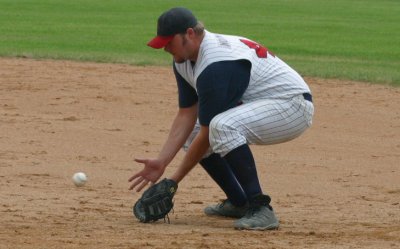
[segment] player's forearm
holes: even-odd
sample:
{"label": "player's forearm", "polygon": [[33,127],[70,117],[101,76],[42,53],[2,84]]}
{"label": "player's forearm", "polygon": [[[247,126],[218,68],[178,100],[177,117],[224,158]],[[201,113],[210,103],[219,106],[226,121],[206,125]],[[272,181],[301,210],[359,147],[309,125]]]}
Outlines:
{"label": "player's forearm", "polygon": [[173,180],[178,183],[192,170],[203,157],[207,151],[210,145],[209,146],[208,132],[208,128],[202,128],[202,129],[193,141],[183,160],[176,171],[171,178]]}
{"label": "player's forearm", "polygon": [[193,107],[189,108],[180,110],[174,120],[172,125],[167,139],[162,149],[159,154],[158,159],[162,161],[165,167],[171,162],[177,153],[182,147],[191,133],[194,127],[195,123],[197,119],[197,107]]}
{"label": "player's forearm", "polygon": [[[158,156],[158,159],[163,162],[164,166],[166,167],[173,159],[183,145],[186,140],[186,134],[185,130],[181,130],[174,133],[175,129],[171,127],[171,132],[168,137],[163,147]],[[176,128],[177,131],[181,128]]]}

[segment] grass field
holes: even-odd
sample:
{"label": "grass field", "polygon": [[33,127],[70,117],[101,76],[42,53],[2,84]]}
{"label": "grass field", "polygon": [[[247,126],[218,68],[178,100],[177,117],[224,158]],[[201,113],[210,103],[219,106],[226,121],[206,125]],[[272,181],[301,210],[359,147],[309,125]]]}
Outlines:
{"label": "grass field", "polygon": [[274,1],[252,0],[247,1],[237,0],[170,1],[160,0],[135,1],[129,0],[73,0],[69,1],[53,0],[0,0],[0,56],[15,57],[46,58],[125,63],[139,65],[166,65],[172,62],[168,54],[148,48],[145,44],[155,34],[157,18],[162,11],[174,6],[185,6],[191,9],[211,32],[243,35],[264,44],[304,75],[331,78],[347,79],[400,85],[400,14],[400,0],[338,0],[334,1],[322,0],[279,0]]}

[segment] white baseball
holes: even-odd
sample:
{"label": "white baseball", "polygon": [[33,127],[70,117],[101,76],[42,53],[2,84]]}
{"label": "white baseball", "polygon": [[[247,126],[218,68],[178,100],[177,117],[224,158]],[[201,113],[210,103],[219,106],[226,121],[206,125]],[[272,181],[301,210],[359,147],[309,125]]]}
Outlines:
{"label": "white baseball", "polygon": [[81,172],[78,172],[73,175],[72,179],[75,185],[79,187],[84,185],[86,183],[87,179],[87,177],[85,173]]}

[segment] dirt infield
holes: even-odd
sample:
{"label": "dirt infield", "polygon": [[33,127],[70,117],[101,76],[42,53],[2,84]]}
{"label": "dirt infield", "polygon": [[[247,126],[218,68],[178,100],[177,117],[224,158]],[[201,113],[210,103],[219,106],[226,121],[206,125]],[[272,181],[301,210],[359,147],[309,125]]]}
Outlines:
{"label": "dirt infield", "polygon": [[[166,137],[177,107],[175,81],[170,68],[148,67],[135,67],[126,65],[83,63],[60,61],[2,58],[0,65],[0,248],[219,248],[400,248],[400,89],[379,85],[307,78],[314,95],[316,111],[313,127],[302,136],[291,142],[273,146],[253,147],[263,188],[273,199],[272,203],[281,221],[280,230],[264,232],[237,231],[232,228],[233,219],[206,217],[202,211],[205,206],[223,198],[223,194],[198,166],[180,185],[175,200],[175,212],[170,216],[171,224],[160,222],[149,224],[138,223],[132,216],[131,207],[140,194],[128,192],[128,178],[142,166],[133,162],[133,157],[155,157]],[[76,171],[85,171],[89,177],[88,183],[82,188],[75,187],[70,179]],[[178,163],[176,159],[167,171],[167,177]]]}

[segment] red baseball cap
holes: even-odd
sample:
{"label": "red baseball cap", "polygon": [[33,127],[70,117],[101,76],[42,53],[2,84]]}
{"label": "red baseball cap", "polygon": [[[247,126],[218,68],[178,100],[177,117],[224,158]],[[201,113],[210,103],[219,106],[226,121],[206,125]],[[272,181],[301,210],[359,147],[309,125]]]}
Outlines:
{"label": "red baseball cap", "polygon": [[165,47],[174,37],[177,34],[181,33],[185,33],[188,28],[194,28],[197,24],[197,19],[190,10],[180,7],[176,7],[178,8],[173,8],[165,12],[158,18],[157,29],[157,36],[148,42],[147,45],[153,48],[158,49]]}

